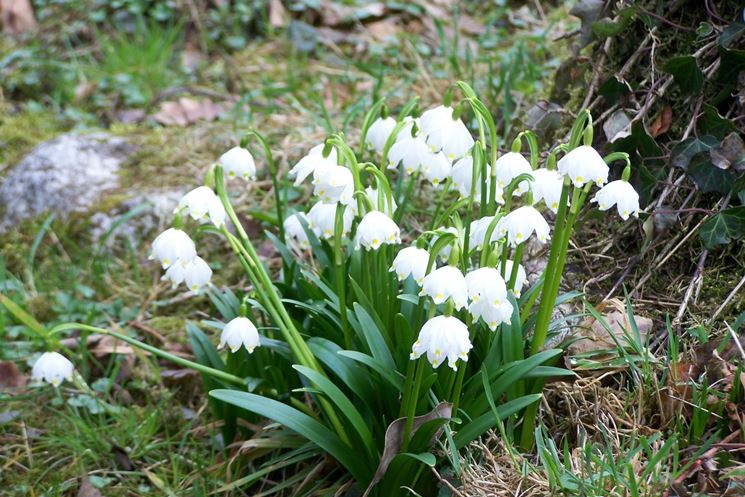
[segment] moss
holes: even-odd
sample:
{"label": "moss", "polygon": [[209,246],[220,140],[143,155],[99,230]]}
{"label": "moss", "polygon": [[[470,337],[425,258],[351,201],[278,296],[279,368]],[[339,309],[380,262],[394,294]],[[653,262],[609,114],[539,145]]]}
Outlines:
{"label": "moss", "polygon": [[53,113],[43,109],[27,109],[19,112],[13,113],[9,107],[0,105],[0,163],[5,163],[6,167],[16,163],[36,145],[57,135],[67,130],[67,125]]}

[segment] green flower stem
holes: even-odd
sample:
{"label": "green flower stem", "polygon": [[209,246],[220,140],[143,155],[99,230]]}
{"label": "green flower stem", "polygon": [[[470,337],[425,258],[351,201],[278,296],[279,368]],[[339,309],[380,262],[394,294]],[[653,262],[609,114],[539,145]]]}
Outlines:
{"label": "green flower stem", "polygon": [[352,350],[352,342],[347,315],[346,292],[346,279],[345,262],[342,252],[343,218],[345,206],[338,202],[336,210],[334,237],[334,256],[336,284],[338,292],[339,304],[339,309],[345,346],[347,350]]}
{"label": "green flower stem", "polygon": [[421,360],[417,359],[415,368],[416,370],[412,389],[410,393],[410,399],[406,404],[408,408],[405,425],[403,441],[401,452],[406,452],[410,439],[411,432],[413,425],[413,420],[416,414],[416,409],[418,405],[419,393],[423,379],[425,368]]}
{"label": "green flower stem", "polygon": [[405,191],[403,199],[399,199],[397,210],[393,215],[394,223],[399,224],[405,213],[409,204],[412,193],[415,185],[418,178],[418,170],[410,176],[408,184]]}
{"label": "green flower stem", "polygon": [[50,334],[55,334],[63,331],[77,329],[111,336],[145,351],[176,364],[193,369],[221,380],[236,384],[236,385],[247,386],[245,380],[237,376],[198,363],[175,355],[123,334],[110,330],[80,323],[66,323],[56,326],[50,330]]}
{"label": "green flower stem", "polygon": [[508,288],[512,290],[514,294],[515,289],[515,285],[517,277],[519,266],[521,262],[523,252],[525,243],[520,243],[515,249],[513,253],[513,266],[511,272],[509,276],[508,284]]}
{"label": "green flower stem", "polygon": [[[267,310],[272,309],[276,323],[296,359],[299,363],[324,375],[326,374],[295,326],[261,262],[247,234],[241,224],[228,198],[221,167],[215,167],[216,191],[224,207],[240,238],[242,249],[239,253],[247,255],[247,264],[252,270],[248,275],[253,277],[252,282],[256,288],[263,296]],[[331,424],[342,440],[349,443],[349,439],[343,426],[332,404],[324,397],[317,397],[320,406]]]}
{"label": "green flower stem", "polygon": [[438,218],[446,197],[449,191],[450,187],[452,181],[450,175],[446,180],[437,203],[430,228],[428,229],[433,230],[441,224],[438,219]]}
{"label": "green flower stem", "polygon": [[[471,188],[469,193],[468,204],[464,229],[463,250],[462,257],[462,270],[464,274],[468,271],[468,266],[471,222],[473,215],[473,208],[475,200],[476,186],[476,181],[472,181]],[[480,169],[485,160],[485,142],[481,141],[477,141],[472,148],[473,163],[472,168],[472,174]],[[482,123],[480,118],[479,123]]]}
{"label": "green flower stem", "polygon": [[277,226],[280,240],[285,241],[284,230],[284,217],[280,186],[280,181],[278,177],[278,170],[271,151],[266,140],[261,134],[254,130],[251,130],[246,133],[245,138],[246,140],[253,136],[259,141],[263,148],[272,179],[277,215]]}

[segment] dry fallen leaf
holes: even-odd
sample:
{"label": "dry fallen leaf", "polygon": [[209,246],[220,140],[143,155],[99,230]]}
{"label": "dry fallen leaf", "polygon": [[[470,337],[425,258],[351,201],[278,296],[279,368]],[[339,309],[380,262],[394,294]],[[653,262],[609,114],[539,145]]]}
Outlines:
{"label": "dry fallen leaf", "polygon": [[270,25],[275,28],[284,27],[288,25],[289,21],[289,17],[287,11],[280,0],[270,0],[268,7],[269,14],[268,16]]}
{"label": "dry fallen leaf", "polygon": [[11,390],[24,387],[26,384],[26,378],[21,373],[14,362],[10,361],[0,361],[0,391]]}
{"label": "dry fallen leaf", "polygon": [[671,128],[673,114],[672,113],[672,108],[669,106],[665,106],[652,123],[649,130],[651,138],[655,138],[667,132]]}
{"label": "dry fallen leaf", "polygon": [[103,497],[100,491],[93,486],[90,481],[88,474],[82,477],[80,486],[76,497]]}
{"label": "dry fallen leaf", "polygon": [[0,0],[0,17],[2,20],[3,31],[8,34],[13,35],[38,28],[30,0]]}
{"label": "dry fallen leaf", "polygon": [[152,116],[159,123],[165,125],[172,125],[185,126],[201,120],[211,121],[217,118],[225,110],[222,104],[216,104],[212,101],[208,99],[198,100],[181,96],[177,101],[171,101],[162,103],[158,112]]}

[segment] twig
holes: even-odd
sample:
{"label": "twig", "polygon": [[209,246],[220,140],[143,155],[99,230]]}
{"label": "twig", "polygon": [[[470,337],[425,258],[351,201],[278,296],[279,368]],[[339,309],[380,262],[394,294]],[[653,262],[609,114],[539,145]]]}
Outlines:
{"label": "twig", "polygon": [[710,324],[716,319],[723,310],[731,301],[737,293],[743,286],[745,283],[745,274],[739,282],[734,288],[728,295],[722,303],[715,311],[709,321]]}
{"label": "twig", "polygon": [[684,298],[679,307],[672,324],[674,328],[679,329],[682,318],[687,308],[695,287],[703,277],[702,276],[704,265],[709,252],[708,249],[704,249],[700,255],[698,260],[697,265],[690,283],[685,293]]}

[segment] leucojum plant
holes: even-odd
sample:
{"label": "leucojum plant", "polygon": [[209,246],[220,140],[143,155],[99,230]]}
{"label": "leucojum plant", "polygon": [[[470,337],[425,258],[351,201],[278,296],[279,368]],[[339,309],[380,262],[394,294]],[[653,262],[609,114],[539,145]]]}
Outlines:
{"label": "leucojum plant", "polygon": [[[177,357],[119,332],[73,323],[55,327],[51,335],[73,329],[109,334],[168,360],[199,370],[228,442],[242,429],[238,419],[276,422],[259,433],[239,433],[263,439],[257,446],[281,451],[275,469],[325,453],[339,463],[324,474],[300,474],[334,488],[344,486],[368,495],[434,494],[436,482],[427,467],[447,463],[460,472],[459,450],[493,428],[527,450],[533,445],[537,405],[546,379],[572,374],[554,364],[562,351],[544,347],[553,327],[554,306],[577,295],[577,291],[558,295],[569,243],[580,212],[594,203],[602,211],[615,207],[623,220],[639,214],[638,196],[629,182],[629,156],[619,152],[603,158],[592,148],[593,128],[589,111],[580,111],[567,142],[542,153],[531,131],[519,132],[508,153],[500,155],[493,117],[467,84],[459,82],[448,90],[442,105],[420,112],[414,98],[394,116],[381,100],[365,116],[356,152],[343,134],[334,134],[308,152],[290,171],[290,180],[278,176],[269,146],[258,132],[250,131],[206,172],[205,183],[182,198],[171,226],[153,241],[152,254],[174,286],[183,283],[193,292],[207,291],[223,319],[186,326],[197,361]],[[231,189],[255,178],[256,166],[248,145],[260,144],[274,185],[276,204],[275,232],[267,232],[282,258],[282,269],[272,273],[256,251],[256,241],[246,233],[231,202]],[[195,242],[212,235],[224,238],[252,286],[245,294],[212,288],[210,265],[197,254]],[[55,352],[41,355],[33,374],[54,384],[74,374],[71,362]],[[548,258],[545,270],[530,284],[521,261],[528,244],[546,245]],[[285,192],[301,186],[311,178],[315,204],[306,212],[292,212]],[[219,346],[229,350],[221,354],[203,328],[220,331]],[[609,166],[620,160],[620,179],[608,182]],[[243,486],[259,478],[251,474],[235,483]],[[461,117],[474,123],[475,140]]]}

